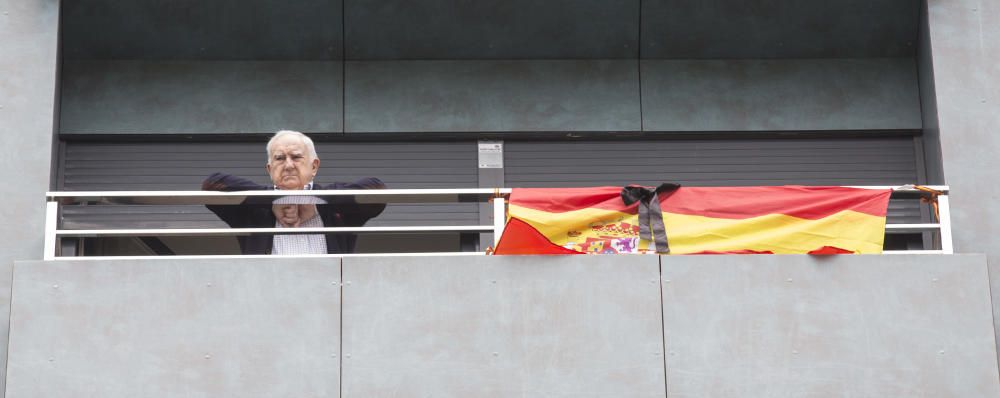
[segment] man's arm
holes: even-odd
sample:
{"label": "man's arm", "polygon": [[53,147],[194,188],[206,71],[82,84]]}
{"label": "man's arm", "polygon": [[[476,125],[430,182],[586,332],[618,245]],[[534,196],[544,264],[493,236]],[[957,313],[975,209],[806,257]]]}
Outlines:
{"label": "man's arm", "polygon": [[[250,180],[244,178],[221,173],[214,173],[205,179],[202,184],[202,190],[207,191],[220,191],[227,192],[240,191],[263,190],[268,188],[257,184]],[[237,228],[245,226],[249,223],[248,207],[240,205],[206,205],[207,208],[232,227]],[[269,205],[273,198],[267,197],[248,197],[242,204],[254,204]]]}
{"label": "man's arm", "polygon": [[[370,219],[379,215],[385,208],[387,204],[381,203],[359,204],[353,197],[341,196],[327,196],[322,198],[327,201],[328,205],[318,205],[323,213],[322,207],[330,207],[334,212],[339,213],[340,218],[346,226],[361,226]],[[375,189],[385,189],[386,185],[379,178],[369,177],[357,181],[353,183],[336,183],[323,187],[323,189],[346,190]]]}

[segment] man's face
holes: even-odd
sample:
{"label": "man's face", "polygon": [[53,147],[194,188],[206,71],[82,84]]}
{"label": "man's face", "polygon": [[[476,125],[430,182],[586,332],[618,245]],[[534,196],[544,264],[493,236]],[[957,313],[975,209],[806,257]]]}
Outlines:
{"label": "man's face", "polygon": [[311,159],[309,152],[299,138],[294,136],[282,136],[271,144],[271,156],[266,167],[274,185],[283,190],[299,190],[312,181],[316,174],[320,163],[320,159]]}

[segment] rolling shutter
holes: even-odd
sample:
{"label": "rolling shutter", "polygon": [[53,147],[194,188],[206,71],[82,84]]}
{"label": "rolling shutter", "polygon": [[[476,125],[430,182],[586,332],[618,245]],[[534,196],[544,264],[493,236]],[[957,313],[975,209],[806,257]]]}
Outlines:
{"label": "rolling shutter", "polygon": [[[505,180],[508,187],[564,187],[638,184],[655,185],[664,182],[673,182],[688,186],[811,185],[898,185],[919,183],[913,137],[892,138],[778,139],[728,139],[558,142],[552,141],[506,141],[505,146]],[[921,222],[920,206],[913,201],[891,201],[888,222]]]}
{"label": "rolling shutter", "polygon": [[[263,184],[269,181],[264,168],[266,161],[263,143],[173,143],[169,142],[129,143],[66,142],[59,177],[59,189],[68,191],[181,190],[199,190],[204,178],[216,171],[242,176]],[[379,177],[391,188],[475,188],[478,183],[475,142],[317,143],[317,151],[322,163],[316,182],[352,181],[369,176]],[[63,212],[63,227],[68,229],[147,228],[225,228],[225,224],[203,206],[66,206]],[[478,206],[473,203],[454,204],[390,204],[383,214],[369,222],[368,226],[474,225],[479,223]],[[426,235],[417,242],[404,242],[396,235],[361,236],[358,251],[414,251],[459,250],[459,234]],[[234,238],[206,238],[199,242],[188,238],[162,238],[163,243],[179,254],[228,254],[236,251]]]}

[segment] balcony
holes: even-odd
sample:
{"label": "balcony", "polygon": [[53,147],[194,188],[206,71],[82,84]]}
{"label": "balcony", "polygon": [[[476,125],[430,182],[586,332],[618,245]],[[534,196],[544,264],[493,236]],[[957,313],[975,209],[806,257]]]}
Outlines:
{"label": "balcony", "polygon": [[[480,396],[608,397],[735,396],[1000,396],[989,278],[984,254],[944,254],[949,242],[934,243],[940,247],[896,255],[826,256],[782,255],[657,256],[484,256],[479,252],[402,255],[77,257],[56,256],[59,238],[152,233],[148,231],[76,231],[57,228],[58,203],[138,203],[231,201],[244,194],[198,194],[52,193],[45,260],[15,263],[7,383],[7,396],[330,396],[355,397]],[[406,192],[385,190],[377,200],[404,202],[437,200],[484,202],[506,192]],[[933,235],[948,236],[947,200],[938,199],[942,222],[889,228],[886,233],[933,230]],[[211,235],[225,232],[180,230],[166,233]],[[476,225],[475,232],[496,232],[500,225]],[[375,228],[342,232],[379,234],[387,231]],[[224,233],[271,233],[275,232],[228,230]],[[502,216],[502,201],[493,200],[495,210]]]}

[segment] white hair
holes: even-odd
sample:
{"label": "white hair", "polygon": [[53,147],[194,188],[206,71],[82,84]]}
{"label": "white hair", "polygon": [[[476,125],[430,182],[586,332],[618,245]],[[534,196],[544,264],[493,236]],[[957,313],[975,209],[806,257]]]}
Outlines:
{"label": "white hair", "polygon": [[277,140],[282,137],[290,135],[293,136],[298,137],[307,149],[310,156],[310,160],[314,159],[318,159],[318,157],[313,141],[307,136],[301,132],[289,130],[282,130],[276,132],[269,141],[266,148],[267,152],[267,162],[270,163],[272,156],[272,144]]}

